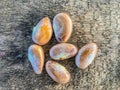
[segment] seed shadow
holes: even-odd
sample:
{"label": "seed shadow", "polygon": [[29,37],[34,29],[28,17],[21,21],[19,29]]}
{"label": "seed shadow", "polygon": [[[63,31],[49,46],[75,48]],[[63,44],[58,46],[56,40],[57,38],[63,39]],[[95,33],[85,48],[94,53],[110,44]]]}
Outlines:
{"label": "seed shadow", "polygon": [[[33,27],[43,18],[47,16],[49,16],[51,20],[51,18],[53,18],[52,16],[55,14],[51,12],[52,13],[48,12],[39,12],[43,10],[37,11],[36,9],[32,9],[34,10],[29,11],[27,15],[25,15],[23,19],[22,19],[20,23],[15,29],[16,30],[15,33],[15,39],[11,42],[10,49],[11,52],[8,53],[8,57],[9,55],[12,59],[12,63],[11,64],[21,63],[20,62],[23,64],[25,63],[27,57],[26,53],[29,46],[34,43],[32,40],[31,36]],[[51,43],[52,44],[50,41],[48,47]],[[53,43],[55,40],[52,40]],[[44,9],[43,11],[45,11]]]}
{"label": "seed shadow", "polygon": [[[52,20],[55,15],[55,13],[51,11],[51,12],[45,10],[39,9],[41,10],[38,10],[34,8],[32,10],[27,13],[21,21],[19,25],[16,27],[15,28],[16,32],[15,30],[15,38],[11,43],[9,47],[10,49],[8,53],[7,52],[7,57],[9,57],[11,58],[7,59],[7,65],[10,67],[12,67],[16,65],[21,65],[26,69],[19,72],[13,76],[12,75],[10,76],[5,75],[4,78],[7,78],[5,81],[4,80],[2,81],[6,82],[12,77],[16,77],[17,75],[22,75],[21,78],[22,77],[29,77],[28,73],[27,75],[23,75],[22,74],[22,73],[24,74],[23,72],[31,73],[32,71],[32,75],[33,77],[31,78],[35,78],[37,84],[38,82],[39,84],[39,88],[40,86],[43,87],[45,85],[56,85],[56,83],[52,80],[51,79],[47,74],[44,68],[42,75],[38,75],[34,74],[34,72],[30,63],[28,59],[27,54],[28,47],[34,43],[32,40],[31,36],[33,28],[41,19],[47,16],[51,19],[51,23],[52,21]],[[45,58],[45,63],[48,60],[50,60],[49,53],[49,49],[54,45],[56,45],[54,44],[58,42],[55,39],[54,35],[53,35],[51,40],[47,45],[43,46],[45,54],[46,60]],[[25,82],[29,82],[33,83],[33,81],[29,79],[24,78],[23,81]],[[40,78],[43,81],[39,81]],[[28,88],[30,84],[31,83],[29,83],[28,87],[25,88]],[[15,72],[16,72],[16,70],[12,71]],[[9,73],[8,71],[7,75]],[[29,71],[24,71],[27,70]],[[6,77],[10,77],[8,78]]]}
{"label": "seed shadow", "polygon": [[120,81],[120,61],[118,59],[117,65],[115,69],[116,75],[116,79]]}
{"label": "seed shadow", "polygon": [[115,69],[116,73],[116,77],[120,82],[120,59],[119,61],[120,57],[119,54],[120,56],[120,44],[119,44],[117,49],[118,51],[118,57],[116,57],[117,62],[118,60],[117,65]]}

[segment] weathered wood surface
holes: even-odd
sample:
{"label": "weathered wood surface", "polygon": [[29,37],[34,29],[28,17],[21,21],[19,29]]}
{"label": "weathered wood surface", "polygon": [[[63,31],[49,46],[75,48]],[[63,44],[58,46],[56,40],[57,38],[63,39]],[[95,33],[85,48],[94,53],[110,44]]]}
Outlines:
{"label": "weathered wood surface", "polygon": [[[120,0],[0,0],[0,90],[120,90]],[[64,85],[56,84],[48,75],[44,69],[42,75],[36,75],[33,70],[27,57],[27,49],[33,42],[31,38],[32,29],[39,21],[41,19],[46,16],[50,16],[52,22],[52,20],[55,15],[61,12],[67,12],[71,16],[74,26],[73,33],[69,43],[72,43],[76,45],[80,48],[85,44],[92,41],[97,43],[99,47],[98,55],[93,63],[88,68],[84,70],[78,69],[73,58],[60,63],[66,67],[70,71],[72,78],[70,83]],[[45,62],[51,58],[48,54],[50,48],[57,43],[53,35],[52,41],[48,43],[49,44],[44,46],[46,57]]]}

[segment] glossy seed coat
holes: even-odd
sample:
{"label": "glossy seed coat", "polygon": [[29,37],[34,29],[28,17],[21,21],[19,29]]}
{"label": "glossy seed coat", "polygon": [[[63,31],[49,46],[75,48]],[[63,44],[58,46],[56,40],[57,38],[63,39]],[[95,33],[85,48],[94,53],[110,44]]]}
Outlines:
{"label": "glossy seed coat", "polygon": [[79,50],[77,56],[76,54],[75,62],[77,66],[78,67],[82,69],[85,69],[86,68],[91,64],[95,57],[97,53],[98,47],[95,43],[90,43],[84,46]]}
{"label": "glossy seed coat", "polygon": [[38,45],[34,44],[35,45],[31,45],[28,49],[28,58],[36,74],[41,74],[43,69],[44,63],[44,51],[42,47]]}
{"label": "glossy seed coat", "polygon": [[71,44],[67,43],[60,43],[62,44],[57,44],[53,46],[50,50],[50,55],[52,59],[57,60],[64,60],[75,56],[76,55],[78,50],[77,47]]}
{"label": "glossy seed coat", "polygon": [[47,17],[43,18],[33,29],[32,38],[35,43],[40,45],[44,45],[49,42],[52,36],[53,30],[52,31],[52,26],[49,18]]}
{"label": "glossy seed coat", "polygon": [[60,13],[56,15],[53,20],[53,27],[55,35],[56,38],[58,42],[67,42],[70,37],[72,33],[72,21],[70,17],[69,18],[68,14],[64,13]]}
{"label": "glossy seed coat", "polygon": [[58,63],[54,61],[50,60],[46,63],[46,70],[49,75],[52,79],[58,83],[63,84],[67,83],[68,82],[69,82],[71,77],[69,72],[67,71],[65,67]]}

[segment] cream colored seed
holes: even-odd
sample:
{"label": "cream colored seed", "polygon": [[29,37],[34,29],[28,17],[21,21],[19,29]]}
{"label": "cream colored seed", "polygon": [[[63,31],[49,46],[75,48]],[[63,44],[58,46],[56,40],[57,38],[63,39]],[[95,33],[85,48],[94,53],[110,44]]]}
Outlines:
{"label": "cream colored seed", "polygon": [[50,50],[50,55],[52,59],[57,60],[64,60],[75,56],[76,55],[78,50],[77,47],[71,44],[67,43],[59,43],[61,44],[54,45]]}
{"label": "cream colored seed", "polygon": [[77,66],[78,67],[82,69],[84,69],[88,67],[93,61],[97,53],[98,47],[95,43],[90,43],[86,45],[81,48],[76,56],[75,61],[75,62]]}
{"label": "cream colored seed", "polygon": [[32,38],[35,43],[40,45],[44,45],[48,43],[50,40],[52,36],[53,32],[51,23],[49,18],[47,17],[43,18],[34,28],[32,34]]}
{"label": "cream colored seed", "polygon": [[36,74],[41,74],[43,69],[44,63],[44,51],[42,47],[38,45],[34,44],[35,45],[31,45],[28,49],[28,57],[31,64]]}
{"label": "cream colored seed", "polygon": [[63,84],[64,84],[70,81],[71,76],[70,75],[70,74],[65,67],[58,63],[54,61],[50,60],[46,63],[46,70],[48,74],[52,79],[58,83]]}
{"label": "cream colored seed", "polygon": [[71,35],[73,30],[72,29],[72,21],[70,17],[69,18],[68,14],[64,13],[60,13],[56,15],[53,20],[53,27],[56,39],[58,42],[67,42]]}

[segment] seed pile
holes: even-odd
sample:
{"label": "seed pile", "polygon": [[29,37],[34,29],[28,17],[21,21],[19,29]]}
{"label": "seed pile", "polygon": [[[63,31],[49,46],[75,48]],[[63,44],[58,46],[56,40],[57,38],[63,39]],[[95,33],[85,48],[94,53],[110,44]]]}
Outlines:
{"label": "seed pile", "polygon": [[72,28],[72,21],[68,14],[64,13],[60,13],[56,15],[53,20],[53,28],[52,30],[52,25],[49,18],[47,17],[43,18],[33,29],[32,35],[32,39],[36,44],[31,45],[28,49],[28,57],[31,64],[35,73],[37,74],[41,74],[43,70],[44,62],[45,57],[43,47],[42,49],[42,45],[43,45],[47,44],[50,40],[52,36],[54,30],[55,37],[59,44],[54,45],[50,50],[49,55],[50,53],[50,57],[54,60],[51,60],[47,61],[45,66],[47,72],[52,79],[58,83],[63,84],[64,84],[70,81],[71,76],[70,74],[65,67],[55,61],[56,60],[63,60],[68,59],[75,56],[76,54],[75,60],[75,64],[76,64],[78,68],[84,69],[88,67],[91,64],[95,57],[97,53],[98,47],[96,44],[97,43],[89,43],[84,46],[78,51],[78,48],[72,44],[68,43],[66,43],[70,37],[72,33],[73,29]]}

